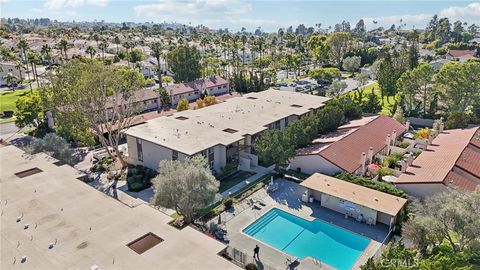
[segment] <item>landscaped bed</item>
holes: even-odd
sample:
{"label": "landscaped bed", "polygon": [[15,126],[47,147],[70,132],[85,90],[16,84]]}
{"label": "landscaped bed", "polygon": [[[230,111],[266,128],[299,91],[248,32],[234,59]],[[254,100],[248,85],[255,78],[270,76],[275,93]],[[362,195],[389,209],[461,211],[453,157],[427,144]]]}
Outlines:
{"label": "landscaped bed", "polygon": [[256,173],[244,171],[238,171],[238,172],[220,181],[219,193],[223,192],[234,186],[239,183],[246,180],[248,178],[255,174]]}

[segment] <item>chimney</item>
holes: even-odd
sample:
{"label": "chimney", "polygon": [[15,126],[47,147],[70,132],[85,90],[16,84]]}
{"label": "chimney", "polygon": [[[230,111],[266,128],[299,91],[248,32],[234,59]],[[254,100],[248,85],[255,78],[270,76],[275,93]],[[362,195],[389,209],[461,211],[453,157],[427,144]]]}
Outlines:
{"label": "chimney", "polygon": [[408,119],[405,124],[406,132],[408,132],[410,127],[410,122]]}
{"label": "chimney", "polygon": [[444,128],[444,124],[442,121],[440,124],[439,134],[443,132]]}
{"label": "chimney", "polygon": [[430,132],[428,140],[428,144],[431,145],[433,141],[434,137],[434,135],[435,134],[431,133]]}
{"label": "chimney", "polygon": [[396,130],[393,130],[391,138],[392,142],[392,145],[395,145],[396,141],[397,134]]}
{"label": "chimney", "polygon": [[386,151],[385,155],[389,155],[390,151],[391,136],[389,133],[386,138]]}
{"label": "chimney", "polygon": [[361,175],[364,175],[366,170],[366,153],[364,152],[362,152],[361,157]]}
{"label": "chimney", "polygon": [[427,147],[429,143],[429,141],[430,140],[426,139],[424,141],[423,149],[424,151],[427,150]]}
{"label": "chimney", "polygon": [[370,165],[373,161],[373,147],[370,147],[368,151],[368,157],[369,163]]}
{"label": "chimney", "polygon": [[401,160],[401,172],[404,173],[405,173],[408,166],[407,162],[405,160]]}
{"label": "chimney", "polygon": [[410,154],[407,159],[407,163],[409,167],[410,166],[412,165],[414,160],[414,156],[411,154]]}

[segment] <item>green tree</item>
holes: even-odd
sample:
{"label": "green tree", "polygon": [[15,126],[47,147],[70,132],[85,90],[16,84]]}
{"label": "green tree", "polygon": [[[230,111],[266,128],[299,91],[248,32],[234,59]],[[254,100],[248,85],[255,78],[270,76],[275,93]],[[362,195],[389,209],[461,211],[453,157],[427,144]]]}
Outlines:
{"label": "green tree", "polygon": [[330,95],[336,97],[343,93],[343,92],[347,87],[348,86],[346,82],[342,80],[334,80],[330,86],[328,87],[328,91]]}
{"label": "green tree", "polygon": [[158,91],[160,99],[161,106],[164,108],[169,107],[171,104],[171,98],[168,92],[165,88],[161,87],[163,88],[159,88]]}
{"label": "green tree", "polygon": [[472,61],[463,63],[451,62],[444,65],[442,67],[435,77],[435,85],[441,93],[441,101],[446,104],[449,111],[457,111],[464,112],[470,105],[471,107],[480,96],[480,62],[476,62]]}
{"label": "green tree", "polygon": [[10,86],[11,88],[11,90],[14,91],[16,85],[19,81],[19,78],[11,73],[10,72],[3,76],[3,80],[5,81],[9,88]]}
{"label": "green tree", "polygon": [[173,208],[184,217],[184,221],[188,223],[192,222],[197,211],[205,207],[214,200],[215,196],[218,191],[219,183],[213,175],[208,167],[208,162],[203,156],[199,155],[192,157],[187,157],[184,161],[174,160],[162,160],[159,165],[160,170],[158,175],[152,181],[154,194],[150,202],[155,206],[160,206]]}
{"label": "green tree", "polygon": [[96,53],[96,51],[94,47],[92,46],[87,46],[86,50],[84,51],[88,54],[89,54],[91,59],[93,59],[93,58]]}
{"label": "green tree", "polygon": [[144,60],[144,55],[142,51],[143,50],[137,49],[139,48],[135,48],[131,50],[129,56],[129,61],[135,65],[136,64]]}
{"label": "green tree", "polygon": [[434,99],[435,101],[436,92],[433,87],[433,77],[435,73],[434,68],[429,64],[424,62],[412,70],[407,71],[401,75],[397,82],[397,88],[405,97],[407,108],[409,115],[411,111],[415,110],[417,102],[416,99],[418,95],[421,99],[423,117],[427,117],[430,113],[434,114],[436,112],[436,108],[432,108],[435,104]]}
{"label": "green tree", "polygon": [[332,60],[336,65],[336,66],[340,68],[345,55],[347,53],[348,49],[348,45],[351,38],[351,37],[350,33],[344,32],[336,32],[331,34],[327,37],[326,42],[330,50],[329,49],[330,56]]}
{"label": "green tree", "polygon": [[289,144],[283,135],[282,132],[277,129],[270,129],[261,133],[261,135],[254,141],[253,148],[257,153],[260,160],[265,164],[275,164],[278,169],[278,166],[287,164],[289,159],[294,156],[294,149],[293,145]]}
{"label": "green tree", "polygon": [[371,93],[367,94],[367,98],[365,102],[364,100],[362,103],[362,111],[366,113],[377,113],[381,111],[382,110],[382,106],[380,101],[377,95],[375,93],[373,88],[371,91]]}
{"label": "green tree", "polygon": [[100,143],[113,160],[117,160],[125,169],[126,163],[118,148],[122,135],[120,131],[130,127],[140,110],[137,100],[141,95],[145,80],[139,72],[131,69],[107,66],[96,60],[89,60],[85,63],[78,60],[73,60],[56,70],[55,74],[50,74],[50,86],[39,91],[45,106],[45,110],[52,112],[61,128],[59,128],[59,134],[73,134],[81,138],[92,138],[84,132],[91,133],[97,137]]}
{"label": "green tree", "polygon": [[201,56],[199,51],[195,47],[191,47],[186,45],[180,45],[168,53],[167,57],[170,69],[174,72],[174,78],[176,82],[189,82],[200,78],[202,69],[200,62]]}
{"label": "green tree", "polygon": [[343,117],[343,111],[339,104],[336,104],[332,103],[327,104],[324,108],[317,112],[316,116],[318,120],[318,134],[326,134],[336,130],[340,124]]}
{"label": "green tree", "polygon": [[344,70],[354,73],[355,71],[359,69],[361,62],[361,57],[359,56],[349,56],[351,57],[346,57],[343,61],[343,62],[342,66]]}
{"label": "green tree", "polygon": [[294,148],[307,146],[317,135],[318,133],[317,125],[317,121],[316,117],[312,116],[305,116],[300,119],[290,124],[285,128],[284,135],[285,139],[290,146],[291,144]]}
{"label": "green tree", "polygon": [[20,128],[32,125],[38,127],[40,123],[44,120],[44,109],[43,104],[39,95],[36,91],[28,94],[24,96],[19,98],[16,102],[16,111],[15,115],[16,115],[15,125]]}
{"label": "green tree", "polygon": [[65,163],[72,165],[77,161],[74,154],[74,151],[65,139],[56,135],[55,133],[48,133],[42,138],[34,138],[34,139],[29,148],[29,153],[35,154],[40,152],[44,152],[56,159]]}
{"label": "green tree", "polygon": [[176,109],[178,112],[186,110],[190,109],[189,108],[189,103],[187,99],[186,98],[182,98],[178,103]]}
{"label": "green tree", "polygon": [[341,73],[339,69],[337,68],[320,68],[316,69],[312,69],[308,71],[308,76],[318,81],[325,80],[330,81],[330,82],[340,77]]}
{"label": "green tree", "polygon": [[464,128],[468,126],[468,115],[464,112],[452,111],[448,114],[447,119],[445,125],[446,123],[446,128],[449,129]]}
{"label": "green tree", "polygon": [[150,46],[152,56],[156,59],[157,63],[157,72],[159,88],[162,88],[162,71],[160,62],[163,51],[163,48],[161,43],[159,42],[153,42]]}

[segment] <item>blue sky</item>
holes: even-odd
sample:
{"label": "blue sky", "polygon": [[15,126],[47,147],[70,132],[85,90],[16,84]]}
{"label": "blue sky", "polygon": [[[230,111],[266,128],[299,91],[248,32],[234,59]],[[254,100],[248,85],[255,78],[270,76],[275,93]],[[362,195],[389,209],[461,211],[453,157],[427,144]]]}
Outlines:
{"label": "blue sky", "polygon": [[452,20],[460,20],[480,25],[480,0],[463,1],[459,0],[439,1],[409,1],[387,0],[382,1],[346,0],[329,1],[321,0],[299,1],[295,0],[285,1],[263,0],[129,0],[41,0],[34,1],[18,0],[0,0],[0,16],[26,18],[47,17],[64,21],[83,21],[104,20],[110,22],[121,22],[125,21],[144,22],[150,21],[159,22],[176,22],[195,25],[202,24],[214,28],[227,28],[236,31],[243,27],[253,30],[259,27],[267,31],[275,31],[280,27],[295,26],[302,23],[308,26],[313,26],[318,23],[322,23],[322,29],[344,20],[349,21],[353,27],[358,20],[362,18],[366,21],[367,27],[371,27],[374,20],[378,21],[378,25],[388,27],[392,24],[399,24],[401,18],[408,28],[414,27],[423,28],[434,13],[448,17]]}

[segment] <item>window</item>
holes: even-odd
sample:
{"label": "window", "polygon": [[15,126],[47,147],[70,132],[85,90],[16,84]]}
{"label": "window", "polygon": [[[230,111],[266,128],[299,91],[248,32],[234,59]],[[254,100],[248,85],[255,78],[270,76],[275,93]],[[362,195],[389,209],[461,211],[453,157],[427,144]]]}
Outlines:
{"label": "window", "polygon": [[36,167],[34,168],[33,168],[16,173],[15,174],[17,177],[22,178],[26,177],[42,172],[42,170]]}
{"label": "window", "polygon": [[143,161],[143,153],[142,140],[138,138],[136,138],[137,148],[137,157],[139,161]]}
{"label": "window", "polygon": [[178,160],[178,151],[172,150],[172,159],[173,161]]}
{"label": "window", "polygon": [[202,151],[202,155],[206,158],[207,158],[210,169],[213,169],[214,165],[214,152],[213,147]]}
{"label": "window", "polygon": [[127,246],[138,254],[141,254],[147,251],[160,243],[164,241],[163,239],[154,234],[150,232],[141,237],[127,244]]}

